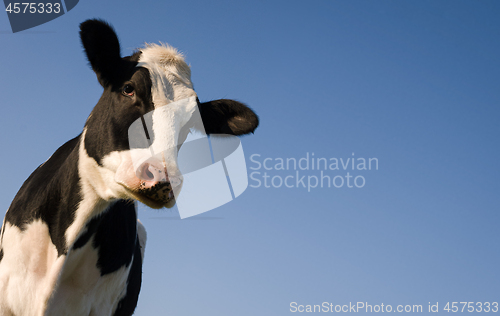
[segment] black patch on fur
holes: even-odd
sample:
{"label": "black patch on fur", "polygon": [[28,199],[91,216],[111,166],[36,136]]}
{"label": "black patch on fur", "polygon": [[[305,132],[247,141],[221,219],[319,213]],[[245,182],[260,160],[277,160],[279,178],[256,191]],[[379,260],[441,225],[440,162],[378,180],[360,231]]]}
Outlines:
{"label": "black patch on fur", "polygon": [[101,216],[99,215],[90,220],[86,225],[86,229],[84,233],[80,235],[76,241],[74,243],[72,247],[75,250],[80,248],[87,244],[90,239],[95,233],[101,220]]}
{"label": "black patch on fur", "polygon": [[131,124],[145,114],[154,110],[151,93],[151,88],[152,84],[148,70],[141,67],[133,67],[123,81],[122,86],[127,84],[134,86],[134,97],[124,96],[120,87],[117,92],[112,86],[106,87],[99,101],[95,107],[86,123],[85,147],[87,154],[100,165],[102,158],[111,152],[125,150],[129,150],[128,130]]}
{"label": "black patch on fur", "polygon": [[0,231],[0,244],[2,244],[3,236],[5,228],[6,227],[2,224]]}
{"label": "black patch on fur", "polygon": [[107,210],[93,218],[86,224],[86,230],[77,240],[73,245],[73,249],[77,249],[83,247],[94,236],[92,243],[92,247],[98,251],[98,257],[97,266],[101,272],[101,276],[114,272],[124,266],[128,266],[131,262],[137,240],[137,220],[135,206],[134,202],[130,200],[119,200],[109,206]]}
{"label": "black patch on fur", "polygon": [[36,169],[24,183],[12,202],[6,215],[6,221],[24,231],[27,225],[36,220],[40,219],[48,225],[51,241],[56,246],[59,256],[67,252],[65,234],[66,230],[73,222],[77,208],[81,200],[78,169],[78,151],[80,135],[63,145],[43,164]]}
{"label": "black patch on fur", "polygon": [[137,304],[142,281],[142,258],[140,248],[140,244],[137,238],[133,262],[127,280],[127,289],[126,296],[122,298],[119,302],[116,310],[113,316],[129,316],[133,314]]}
{"label": "black patch on fur", "polygon": [[225,99],[221,99],[198,104],[204,127],[207,134],[220,134],[241,135],[253,133],[259,123],[258,116],[247,106],[237,101]]}
{"label": "black patch on fur", "polygon": [[[0,246],[2,245],[4,230],[5,230],[5,226],[3,224],[0,229]],[[2,260],[4,253],[3,254],[3,250],[4,249],[0,248],[0,261]]]}
{"label": "black patch on fur", "polygon": [[135,206],[134,202],[129,200],[119,200],[111,206],[109,210],[103,214],[102,219],[96,232],[93,242],[93,247],[98,249],[99,254],[97,264],[101,272],[101,276],[114,272],[123,266],[127,266],[131,263],[137,238],[137,220]]}

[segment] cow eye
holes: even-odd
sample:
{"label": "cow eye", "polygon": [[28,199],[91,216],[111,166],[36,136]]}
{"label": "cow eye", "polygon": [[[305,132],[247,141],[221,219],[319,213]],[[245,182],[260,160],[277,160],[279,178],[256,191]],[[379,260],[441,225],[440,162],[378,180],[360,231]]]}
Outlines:
{"label": "cow eye", "polygon": [[123,94],[129,96],[133,96],[134,94],[134,89],[132,85],[128,84],[123,87]]}

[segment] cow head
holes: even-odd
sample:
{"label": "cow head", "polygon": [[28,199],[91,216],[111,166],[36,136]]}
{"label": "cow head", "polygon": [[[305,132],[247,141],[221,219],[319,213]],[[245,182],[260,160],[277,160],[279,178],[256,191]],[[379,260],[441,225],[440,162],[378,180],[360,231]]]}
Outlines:
{"label": "cow head", "polygon": [[[175,49],[167,45],[147,45],[130,56],[121,58],[120,45],[116,34],[110,25],[100,20],[87,20],[80,25],[80,35],[84,49],[90,64],[104,90],[102,95],[86,122],[80,147],[80,175],[92,190],[105,200],[119,199],[133,199],[138,200],[153,208],[170,207],[175,204],[173,189],[179,190],[183,180],[177,165],[177,151],[191,128],[196,128],[208,134],[224,134],[241,135],[253,132],[258,125],[258,118],[253,111],[243,104],[236,101],[225,99],[200,103],[191,83],[191,72],[182,55]],[[142,122],[151,135],[146,136],[152,142],[143,148],[130,148],[129,129],[134,123]],[[203,124],[197,124],[194,113],[200,117]],[[146,123],[145,116],[150,118]]]}

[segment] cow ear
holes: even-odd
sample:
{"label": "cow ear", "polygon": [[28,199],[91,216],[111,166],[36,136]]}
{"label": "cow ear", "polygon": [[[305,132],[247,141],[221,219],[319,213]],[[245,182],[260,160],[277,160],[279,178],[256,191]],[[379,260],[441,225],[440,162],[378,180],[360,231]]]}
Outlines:
{"label": "cow ear", "polygon": [[96,19],[88,20],[80,24],[80,36],[87,58],[99,81],[102,86],[105,87],[118,81],[122,60],[120,56],[120,46],[118,38],[112,27],[104,21]]}
{"label": "cow ear", "polygon": [[206,134],[222,134],[241,135],[253,133],[259,123],[258,116],[247,106],[237,101],[225,99],[221,99],[202,103],[199,103],[200,114],[202,119]]}

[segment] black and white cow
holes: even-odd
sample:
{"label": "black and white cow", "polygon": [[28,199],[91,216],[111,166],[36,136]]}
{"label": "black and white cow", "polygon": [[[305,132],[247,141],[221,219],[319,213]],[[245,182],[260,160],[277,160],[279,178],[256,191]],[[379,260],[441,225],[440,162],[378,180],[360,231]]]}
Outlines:
{"label": "black and white cow", "polygon": [[[178,147],[186,138],[194,108],[198,108],[207,134],[214,133],[241,135],[253,132],[258,124],[258,118],[252,110],[237,101],[222,100],[200,103],[191,83],[189,66],[185,62],[182,55],[168,45],[149,45],[128,57],[121,57],[119,41],[113,29],[105,21],[89,20],[80,25],[80,35],[86,55],[104,91],[100,99],[88,118],[81,134],[63,145],[25,181],[6,214],[0,234],[0,316],[21,315],[39,316],[44,315],[132,315],[136,306],[141,284],[142,263],[146,239],[145,228],[138,222],[134,199],[154,208],[170,207],[176,202],[171,188],[181,184],[183,177],[179,174],[176,155],[165,159],[148,159],[137,169],[132,162],[127,133],[129,126],[143,115],[162,106],[167,120],[153,121],[153,130],[156,135],[155,142],[165,142],[164,147]],[[185,99],[191,100],[180,107],[168,108],[170,104]]]}

